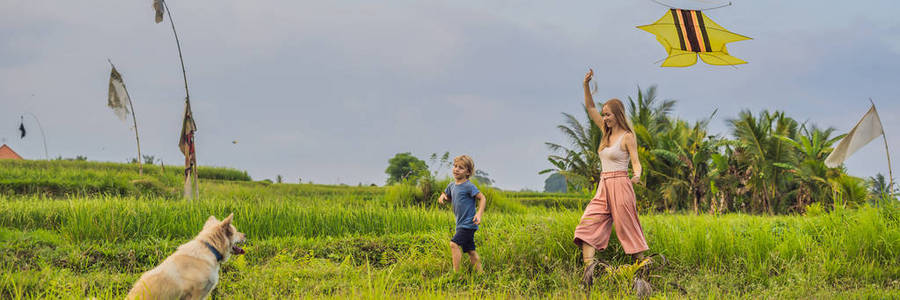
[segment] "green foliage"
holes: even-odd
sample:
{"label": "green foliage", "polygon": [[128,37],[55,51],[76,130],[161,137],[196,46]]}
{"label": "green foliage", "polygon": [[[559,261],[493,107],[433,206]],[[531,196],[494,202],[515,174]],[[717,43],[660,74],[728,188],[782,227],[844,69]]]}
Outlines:
{"label": "green foliage", "polygon": [[[246,171],[223,167],[199,166],[197,173],[200,179],[213,179],[218,180],[241,181],[250,181],[252,180]],[[170,168],[175,170],[183,179],[183,168]]]}
{"label": "green foliage", "polygon": [[570,193],[522,193],[514,192],[514,193],[506,192],[505,196],[528,207],[541,207],[559,210],[565,210],[580,211],[584,209],[587,204],[592,198],[593,195]]}
{"label": "green foliage", "polygon": [[485,185],[490,186],[494,183],[494,180],[489,177],[490,175],[486,172],[480,169],[476,169],[475,174],[470,178],[474,181]]}
{"label": "green foliage", "polygon": [[[663,199],[662,203],[664,210],[692,209],[695,214],[699,213],[702,204],[706,204],[706,199],[712,199],[709,194],[712,184],[711,169],[709,164],[717,150],[718,139],[708,136],[707,129],[709,118],[690,125],[686,122],[679,120],[671,120],[669,124],[663,127],[668,129],[646,138],[656,145],[654,149],[639,146],[639,152],[644,170],[646,184],[637,188],[639,194],[649,197],[656,196]],[[653,191],[648,191],[646,187],[653,187]]]}
{"label": "green foliage", "polygon": [[[600,179],[601,165],[597,150],[601,142],[602,130],[589,119],[587,107],[584,108],[585,118],[584,124],[571,114],[563,113],[564,119],[564,124],[557,127],[569,141],[571,148],[556,143],[548,142],[544,143],[555,154],[548,156],[548,160],[555,168],[542,170],[539,174],[554,172],[565,175],[569,190],[580,190],[596,186]],[[602,106],[601,102],[598,107]]]}
{"label": "green foliage", "polygon": [[870,197],[867,184],[863,179],[851,176],[842,173],[841,176],[830,181],[833,187],[835,205],[840,205],[852,207],[856,207],[866,202]]}
{"label": "green foliage", "polygon": [[792,139],[796,138],[798,123],[781,112],[771,113],[767,111],[761,112],[758,117],[754,117],[749,111],[742,111],[737,119],[728,120],[735,136],[735,148],[742,156],[743,163],[749,171],[747,180],[748,194],[752,211],[772,213],[780,211],[787,207],[786,193],[779,192],[786,190],[787,177],[785,173],[779,169],[777,164],[790,163],[795,157],[790,144],[785,142],[780,136]]}
{"label": "green foliage", "polygon": [[[845,135],[834,136],[834,128],[822,129],[810,124],[801,124],[783,112],[762,111],[757,115],[745,110],[726,122],[731,128],[731,138],[709,135],[707,128],[716,112],[709,117],[692,124],[669,115],[677,102],[673,100],[658,101],[656,87],[652,86],[646,90],[638,89],[636,98],[628,97],[627,105],[638,145],[637,153],[643,168],[641,185],[635,186],[638,208],[662,211],[681,211],[690,210],[697,214],[703,211],[714,213],[735,212],[778,214],[801,213],[812,203],[820,202],[831,206],[846,199],[852,207],[867,199],[883,199],[880,190],[862,191],[861,179],[849,177],[842,168],[829,168],[823,164],[833,145]],[[586,124],[582,125],[574,116],[564,113],[564,124],[558,126],[573,147],[569,148],[555,143],[546,143],[553,153],[547,157],[554,168],[541,171],[541,174],[556,172],[565,176],[572,190],[584,191],[593,189],[601,169],[597,149],[602,135],[585,113]]]}
{"label": "green foliage", "polygon": [[873,177],[870,177],[867,181],[870,188],[870,192],[872,203],[878,206],[897,204],[898,200],[898,195],[900,195],[900,189],[897,188],[896,184],[891,185],[892,182],[880,173]]}
{"label": "green foliage", "polygon": [[452,169],[453,165],[453,161],[450,155],[449,151],[445,151],[440,157],[437,153],[432,153],[429,158],[430,163],[429,167],[432,171],[431,176],[434,177],[438,177],[439,171],[442,171],[444,169],[448,170],[448,171]]}
{"label": "green foliage", "polygon": [[425,197],[421,188],[409,182],[403,182],[391,185],[386,187],[384,198],[387,203],[401,207],[403,206],[420,205],[425,203]]}
{"label": "green foliage", "polygon": [[54,160],[61,161],[59,160],[76,161],[87,161],[87,157],[82,155],[78,155],[74,158],[64,158],[61,156],[59,156],[53,159]]}
{"label": "green foliage", "polygon": [[[99,195],[154,196],[177,197],[182,186],[183,174],[179,168],[164,169],[160,166],[144,165],[144,177],[138,175],[138,166],[132,164],[60,160],[43,161],[15,160],[0,160],[0,193],[9,194],[39,194],[58,197],[70,195]],[[199,171],[200,179],[233,180],[250,180],[246,172],[227,168],[200,166]]]}
{"label": "green foliage", "polygon": [[486,199],[485,214],[499,212],[520,213],[525,211],[525,206],[519,202],[512,199],[507,198],[503,192],[484,184],[476,183],[476,186]]}
{"label": "green foliage", "polygon": [[544,182],[544,192],[553,193],[563,193],[567,192],[567,185],[565,176],[559,173],[552,173]]}
{"label": "green foliage", "polygon": [[387,180],[388,185],[408,180],[412,182],[418,182],[418,179],[424,176],[428,176],[428,168],[425,162],[419,159],[407,152],[397,154],[392,158],[388,160],[389,164],[385,172],[389,177]]}

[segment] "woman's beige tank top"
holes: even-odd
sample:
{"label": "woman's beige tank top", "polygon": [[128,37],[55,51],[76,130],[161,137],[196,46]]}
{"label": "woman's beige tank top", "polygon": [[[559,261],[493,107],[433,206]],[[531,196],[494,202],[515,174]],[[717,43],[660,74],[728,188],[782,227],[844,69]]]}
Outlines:
{"label": "woman's beige tank top", "polygon": [[626,134],[622,134],[622,135],[617,142],[603,149],[598,152],[601,162],[602,172],[627,171],[628,165],[630,158],[627,151],[623,150],[620,144]]}

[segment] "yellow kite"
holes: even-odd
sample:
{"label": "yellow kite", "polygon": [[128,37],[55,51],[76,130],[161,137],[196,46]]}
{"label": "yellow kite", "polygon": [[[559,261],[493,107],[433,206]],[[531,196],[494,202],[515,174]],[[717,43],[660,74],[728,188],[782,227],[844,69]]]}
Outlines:
{"label": "yellow kite", "polygon": [[698,54],[705,63],[712,65],[730,65],[743,64],[747,62],[728,54],[725,43],[747,40],[751,38],[727,31],[698,10],[671,9],[664,16],[654,23],[649,25],[640,26],[636,27],[656,35],[658,40],[668,52],[668,56],[661,66],[666,67],[687,67],[696,63]]}

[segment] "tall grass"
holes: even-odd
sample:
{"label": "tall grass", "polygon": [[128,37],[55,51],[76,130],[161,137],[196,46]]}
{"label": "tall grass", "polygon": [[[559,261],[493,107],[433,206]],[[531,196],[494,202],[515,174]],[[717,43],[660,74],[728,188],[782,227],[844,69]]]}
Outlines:
{"label": "tall grass", "polygon": [[[442,179],[444,180],[428,181],[428,180],[415,184],[408,182],[403,182],[386,187],[384,198],[387,203],[397,206],[411,206],[430,207],[438,205],[437,199],[446,189],[453,180],[449,178]],[[520,213],[525,211],[525,206],[518,201],[512,200],[507,196],[511,192],[504,192],[487,185],[481,184],[473,181],[479,191],[484,195],[486,200],[485,209],[485,213],[506,212],[511,212]]]}
{"label": "tall grass", "polygon": [[[441,293],[466,293],[471,288],[496,295],[543,295],[577,289],[576,275],[581,268],[579,250],[571,241],[572,230],[580,217],[571,211],[545,211],[525,214],[499,213],[485,216],[484,224],[474,237],[488,274],[475,281],[468,275],[457,277],[450,272],[448,239],[452,236],[452,216],[447,212],[417,208],[348,215],[333,207],[286,211],[281,223],[261,221],[256,211],[248,218],[236,213],[235,225],[249,236],[248,255],[224,266],[222,292],[232,295],[321,295],[356,293],[370,283],[395,294],[427,289]],[[664,290],[666,282],[679,282],[695,295],[754,295],[789,292],[779,289],[801,285],[807,290],[877,286],[892,289],[900,275],[900,263],[896,255],[900,241],[900,227],[890,213],[872,207],[851,211],[837,211],[815,217],[700,216],[656,215],[644,216],[642,220],[652,252],[662,252],[672,261],[655,285]],[[0,258],[0,267],[14,272],[15,282],[33,292],[47,291],[33,277],[61,280],[60,275],[82,279],[114,278],[113,293],[123,293],[139,272],[150,268],[198,231],[206,217],[198,212],[235,207],[233,203],[218,206],[208,203],[192,207],[138,199],[85,199],[86,206],[59,207],[50,205],[21,214],[58,224],[47,227],[26,218],[8,218],[23,208],[3,206],[1,227],[16,229],[0,232],[4,257]],[[619,267],[598,288],[608,295],[628,296],[626,267],[630,262],[613,235],[609,249],[600,253],[601,258]],[[93,295],[111,286],[91,283],[85,295]],[[35,203],[35,199],[24,200],[4,199],[8,203]],[[247,292],[255,287],[269,292],[263,294]],[[130,222],[148,216],[162,219]],[[117,215],[107,211],[135,211]],[[132,204],[137,203],[153,208],[148,210]],[[47,203],[63,204],[67,201],[52,200]],[[74,209],[70,216],[59,211]],[[372,277],[357,275],[369,271]]]}
{"label": "tall grass", "polygon": [[[159,165],[144,165],[144,176],[139,176],[137,164],[78,161],[40,161],[0,160],[0,193],[25,195],[32,194],[40,194],[52,196],[109,194],[110,195],[131,195],[178,196],[183,176],[183,169],[176,167],[163,168]],[[249,181],[250,177],[245,172],[228,168],[200,166],[198,175],[202,179],[235,180]]]}
{"label": "tall grass", "polygon": [[[12,193],[0,197],[0,298],[118,298],[124,294],[140,273],[153,267],[198,232],[209,215],[222,217],[235,212],[235,226],[248,236],[247,253],[223,265],[216,298],[352,297],[363,298],[549,297],[578,298],[578,274],[581,268],[580,249],[572,243],[572,233],[581,215],[582,203],[590,198],[577,194],[544,194],[505,192],[479,185],[488,201],[482,225],[474,237],[487,274],[452,274],[448,241],[453,234],[454,216],[446,206],[423,205],[413,199],[424,193],[418,186],[357,187],[205,180],[201,186],[201,200],[190,201],[153,195],[127,196],[111,194],[48,196]],[[650,279],[657,289],[654,297],[741,298],[900,297],[900,211],[896,206],[884,204],[878,207],[810,209],[807,216],[699,215],[640,215],[651,252],[664,254],[672,262]],[[594,296],[623,299],[632,296],[628,283],[635,269],[613,234],[608,249],[597,254],[615,267],[609,272],[601,272]],[[100,181],[89,176],[116,178],[116,171],[59,169],[85,182]],[[675,282],[687,289],[687,296],[669,286]],[[438,194],[450,182],[436,182]]]}
{"label": "tall grass", "polygon": [[272,184],[264,182],[226,181],[209,181],[201,182],[201,198],[223,199],[248,202],[269,202],[275,200],[279,201],[283,200],[298,204],[303,203],[319,205],[349,204],[356,205],[363,205],[384,202],[385,188],[364,186],[360,187],[350,186],[337,186],[306,184]]}
{"label": "tall grass", "polygon": [[[454,216],[447,210],[416,208],[387,208],[375,205],[352,207],[337,205],[303,206],[290,201],[251,202],[211,199],[191,202],[140,198],[97,197],[74,200],[44,200],[32,197],[20,198],[0,197],[0,226],[22,230],[46,230],[58,232],[69,241],[97,240],[115,242],[139,239],[188,239],[197,233],[209,215],[224,216],[234,211],[236,225],[252,239],[269,239],[279,237],[318,237],[377,236],[406,233],[437,233],[452,234]],[[798,266],[817,267],[824,281],[849,277],[882,283],[900,274],[900,221],[882,209],[866,207],[855,211],[837,210],[817,217],[769,217],[742,215],[710,216],[651,215],[641,218],[652,251],[662,253],[678,264],[715,270],[745,272],[749,279],[764,282],[771,276]],[[509,268],[533,271],[555,266],[576,264],[578,249],[571,242],[571,234],[581,214],[571,211],[542,211],[533,213],[486,213],[483,225],[475,237],[485,245],[486,261],[514,262]],[[621,251],[615,239],[611,238],[612,251],[606,251],[611,259]]]}
{"label": "tall grass", "polygon": [[197,233],[208,216],[213,215],[222,218],[230,213],[235,213],[235,221],[241,231],[255,238],[265,238],[285,236],[297,236],[301,237],[382,234],[398,232],[419,232],[451,227],[453,219],[448,212],[410,208],[387,210],[371,205],[350,209],[340,204],[314,206],[300,205],[290,201],[250,202],[231,200],[207,199],[196,201],[176,201],[161,199],[102,197],[94,197],[71,200],[45,201],[34,197],[11,199],[0,196],[0,226],[30,230],[41,229],[58,231],[71,240],[103,240],[112,241],[149,238],[191,237]]}

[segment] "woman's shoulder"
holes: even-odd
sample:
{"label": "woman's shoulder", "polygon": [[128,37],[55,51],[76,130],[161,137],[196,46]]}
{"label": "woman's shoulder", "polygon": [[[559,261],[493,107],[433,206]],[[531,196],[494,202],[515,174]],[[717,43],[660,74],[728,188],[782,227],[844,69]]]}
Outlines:
{"label": "woman's shoulder", "polygon": [[623,142],[629,142],[636,141],[636,137],[634,133],[630,131],[626,131],[624,134],[623,138]]}
{"label": "woman's shoulder", "polygon": [[636,137],[633,132],[627,131],[626,131],[621,139],[620,146],[623,150],[627,150],[627,148],[631,145],[636,145]]}

